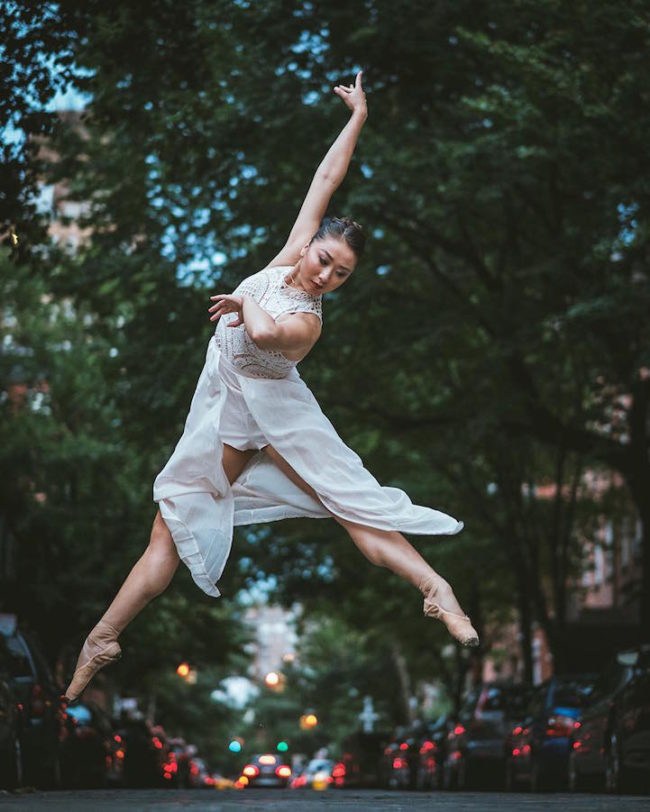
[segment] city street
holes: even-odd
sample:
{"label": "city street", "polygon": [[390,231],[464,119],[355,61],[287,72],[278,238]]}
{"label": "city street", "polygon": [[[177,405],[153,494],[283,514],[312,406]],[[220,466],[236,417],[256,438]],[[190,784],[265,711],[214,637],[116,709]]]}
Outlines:
{"label": "city street", "polygon": [[237,792],[142,790],[93,790],[83,791],[26,793],[21,795],[0,794],[0,809],[24,812],[35,810],[131,810],[184,810],[189,808],[195,812],[231,812],[242,809],[311,811],[324,808],[337,809],[354,809],[360,812],[373,812],[378,809],[393,812],[434,809],[440,812],[486,812],[506,810],[521,810],[525,812],[540,812],[548,810],[572,810],[579,812],[641,812],[650,808],[650,799],[646,796],[613,796],[590,794],[571,795],[560,793],[551,794],[497,793],[414,793],[367,790],[361,791],[348,790],[319,792],[258,790]]}

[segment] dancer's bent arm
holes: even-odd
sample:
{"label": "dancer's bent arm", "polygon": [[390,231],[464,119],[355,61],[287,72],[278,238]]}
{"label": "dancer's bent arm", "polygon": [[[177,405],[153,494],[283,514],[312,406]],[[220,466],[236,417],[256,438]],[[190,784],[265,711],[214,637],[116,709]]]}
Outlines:
{"label": "dancer's bent arm", "polygon": [[283,352],[302,353],[306,355],[318,339],[321,332],[321,323],[317,316],[307,313],[297,313],[281,316],[276,320],[249,295],[220,294],[210,298],[217,303],[210,308],[211,315],[210,320],[215,321],[222,316],[233,312],[238,316],[229,323],[228,327],[236,327],[245,323],[246,330],[254,342],[262,349],[271,349]]}
{"label": "dancer's bent arm", "polygon": [[269,264],[270,266],[289,265],[298,261],[301,250],[317,230],[333,194],[345,177],[360,133],[368,115],[365,95],[362,85],[362,71],[356,75],[354,86],[339,85],[333,89],[352,112],[351,117],[318,166],[296,220],[285,245]]}

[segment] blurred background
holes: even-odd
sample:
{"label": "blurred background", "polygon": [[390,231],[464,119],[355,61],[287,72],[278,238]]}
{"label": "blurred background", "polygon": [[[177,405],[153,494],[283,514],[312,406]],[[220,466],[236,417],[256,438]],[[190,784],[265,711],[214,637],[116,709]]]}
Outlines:
{"label": "blurred background", "polygon": [[[436,0],[191,0],[3,2],[1,13],[0,182],[0,610],[13,671],[30,688],[19,704],[32,709],[67,682],[82,641],[143,549],[154,514],[150,487],[180,435],[209,337],[208,298],[264,267],[284,243],[316,166],[349,115],[331,89],[363,67],[370,114],[346,181],[334,197],[330,214],[353,216],[369,233],[367,252],[351,280],[325,302],[325,331],[300,371],[341,435],[380,480],[465,521],[464,533],[448,540],[414,539],[419,551],[450,581],[481,634],[482,647],[470,653],[456,648],[441,625],[423,619],[419,594],[386,571],[371,568],[334,522],[296,520],[238,530],[217,603],[197,590],[183,566],[169,589],[123,635],[124,660],[95,679],[85,698],[108,727],[102,753],[119,783],[120,744],[138,724],[165,755],[151,773],[174,782],[171,738],[188,742],[225,776],[237,774],[253,753],[267,751],[340,757],[354,736],[396,731],[455,717],[491,684],[546,685],[560,674],[599,674],[619,651],[647,642],[650,628],[650,283],[648,269],[650,23],[643,2],[444,2]],[[56,784],[69,764],[61,754],[86,723],[61,711],[39,781]],[[24,720],[16,722],[13,769],[30,770]]]}

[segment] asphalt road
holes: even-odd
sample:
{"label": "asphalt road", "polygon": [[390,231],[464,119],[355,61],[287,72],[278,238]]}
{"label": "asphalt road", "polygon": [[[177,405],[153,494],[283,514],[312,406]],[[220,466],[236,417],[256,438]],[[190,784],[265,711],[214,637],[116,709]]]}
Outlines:
{"label": "asphalt road", "polygon": [[132,812],[160,810],[176,812],[231,812],[254,809],[266,812],[312,812],[323,809],[350,810],[357,812],[431,810],[438,812],[503,812],[507,810],[526,812],[544,812],[556,810],[581,812],[650,812],[650,796],[610,796],[602,794],[578,794],[482,793],[422,792],[412,793],[379,791],[329,790],[325,792],[268,790],[221,791],[203,790],[176,791],[170,790],[89,790],[85,791],[34,792],[14,794],[0,792],[0,807],[2,811],[30,812],[34,810],[66,810],[70,812],[84,812],[100,810],[122,810]]}

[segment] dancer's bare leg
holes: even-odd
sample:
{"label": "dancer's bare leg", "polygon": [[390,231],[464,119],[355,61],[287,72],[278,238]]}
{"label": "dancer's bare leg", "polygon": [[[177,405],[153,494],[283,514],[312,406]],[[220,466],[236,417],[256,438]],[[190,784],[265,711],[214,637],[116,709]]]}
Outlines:
{"label": "dancer's bare leg", "polygon": [[[334,519],[346,530],[355,544],[366,557],[374,564],[388,569],[411,583],[421,591],[429,603],[438,607],[449,615],[465,617],[449,583],[435,571],[401,533],[394,531],[386,531],[355,523],[333,515]],[[288,478],[316,500],[320,502],[318,495],[299,475],[283,457],[270,445],[263,449]],[[449,617],[443,619],[438,611],[429,613],[444,620],[453,635],[464,641],[476,638],[475,630],[459,632],[459,637],[450,627],[453,622]]]}
{"label": "dancer's bare leg", "polygon": [[[154,520],[147,548],[131,570],[114,599],[101,619],[88,636],[79,658],[73,679],[65,694],[71,699],[77,697],[97,670],[120,656],[120,650],[116,639],[132,619],[154,598],[162,593],[171,582],[180,560],[170,532],[158,510]],[[230,484],[236,480],[256,451],[252,450],[241,451],[224,444],[223,467]]]}

